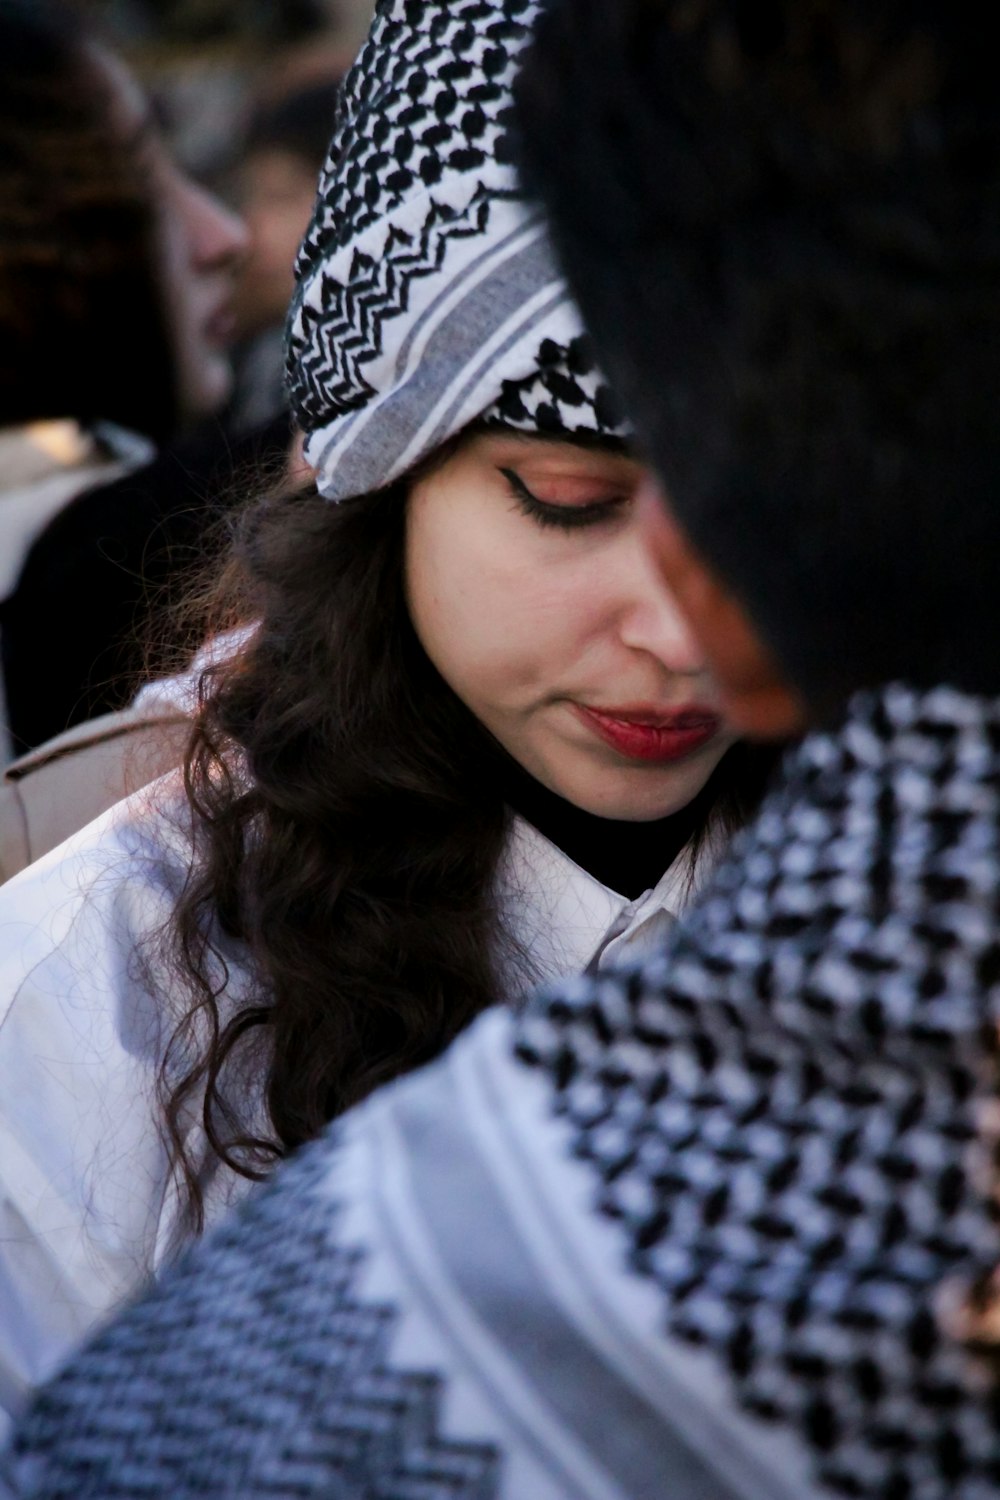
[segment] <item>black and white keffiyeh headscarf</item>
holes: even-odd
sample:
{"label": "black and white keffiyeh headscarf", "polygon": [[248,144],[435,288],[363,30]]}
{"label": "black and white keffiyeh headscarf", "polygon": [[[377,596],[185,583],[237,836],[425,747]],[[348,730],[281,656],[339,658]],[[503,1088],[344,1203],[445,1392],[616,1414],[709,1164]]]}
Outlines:
{"label": "black and white keffiyeh headscarf", "polygon": [[511,88],[520,52],[530,37],[539,0],[380,0],[367,42],[343,85],[337,124],[310,229],[300,252],[288,334],[288,385],[294,414],[306,434],[305,456],[316,471],[319,491],[335,501],[388,484],[476,418],[532,432],[624,436],[627,429],[603,377],[552,252],[540,209],[524,200],[510,157]]}

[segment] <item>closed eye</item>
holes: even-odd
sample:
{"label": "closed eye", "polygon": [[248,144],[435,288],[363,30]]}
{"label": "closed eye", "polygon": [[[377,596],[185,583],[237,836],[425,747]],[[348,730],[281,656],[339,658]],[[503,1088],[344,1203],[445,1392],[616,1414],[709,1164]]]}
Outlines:
{"label": "closed eye", "polygon": [[593,526],[610,520],[618,513],[629,497],[619,495],[581,503],[557,503],[543,500],[531,491],[518,474],[512,469],[500,467],[499,472],[505,477],[521,511],[540,525],[570,530]]}

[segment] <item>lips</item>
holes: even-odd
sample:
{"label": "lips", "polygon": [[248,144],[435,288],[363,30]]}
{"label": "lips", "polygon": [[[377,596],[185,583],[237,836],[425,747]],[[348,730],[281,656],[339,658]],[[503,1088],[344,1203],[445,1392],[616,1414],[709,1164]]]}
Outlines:
{"label": "lips", "polygon": [[695,706],[667,713],[646,709],[616,708],[609,710],[574,705],[575,712],[584,725],[618,753],[632,760],[660,763],[680,761],[698,752],[718,734],[722,726],[721,718],[711,710]]}

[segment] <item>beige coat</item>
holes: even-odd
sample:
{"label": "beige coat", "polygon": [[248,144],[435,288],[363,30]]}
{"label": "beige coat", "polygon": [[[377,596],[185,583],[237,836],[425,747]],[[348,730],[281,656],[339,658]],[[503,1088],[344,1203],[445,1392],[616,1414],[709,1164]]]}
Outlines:
{"label": "beige coat", "polygon": [[0,784],[0,884],[76,832],[115,803],[181,763],[191,722],[180,710],[131,708],[90,720],[63,733],[9,765]]}

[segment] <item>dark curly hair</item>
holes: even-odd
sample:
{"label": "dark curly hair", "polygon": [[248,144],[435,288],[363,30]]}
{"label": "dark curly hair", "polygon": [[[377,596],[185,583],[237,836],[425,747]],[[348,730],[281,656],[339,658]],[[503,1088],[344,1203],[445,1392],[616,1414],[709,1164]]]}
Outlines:
{"label": "dark curly hair", "polygon": [[[494,890],[512,816],[504,801],[503,752],[432,666],[409,620],[404,575],[406,496],[413,474],[384,491],[333,506],[311,491],[259,501],[239,518],[228,575],[213,587],[216,627],[256,621],[235,653],[207,669],[201,680],[202,704],[186,762],[186,788],[195,826],[195,860],[166,939],[173,974],[188,999],[161,1070],[160,1089],[174,1164],[184,1180],[193,1223],[202,1222],[198,1170],[185,1149],[185,1121],[199,1108],[210,1147],[230,1168],[252,1179],[378,1085],[436,1055],[480,1010],[533,979],[531,959],[505,925]],[[709,812],[734,827],[755,807],[776,752],[735,746],[716,773],[719,794]],[[249,956],[253,993],[230,994],[227,958],[235,941]]]}
{"label": "dark curly hair", "polygon": [[115,120],[114,85],[90,33],[76,11],[49,0],[0,0],[0,353],[0,426],[48,418],[105,419],[162,439],[176,429],[180,415],[176,367],[163,295],[156,237],[156,209],[144,176],[139,142],[127,140]]}

